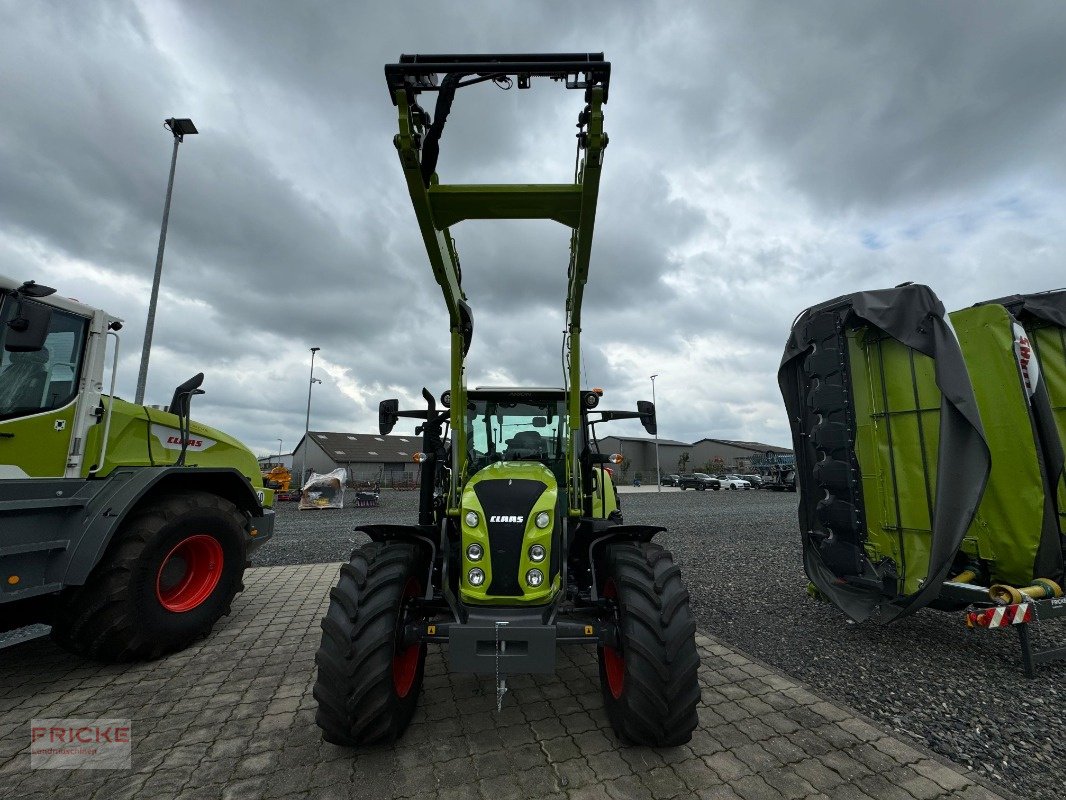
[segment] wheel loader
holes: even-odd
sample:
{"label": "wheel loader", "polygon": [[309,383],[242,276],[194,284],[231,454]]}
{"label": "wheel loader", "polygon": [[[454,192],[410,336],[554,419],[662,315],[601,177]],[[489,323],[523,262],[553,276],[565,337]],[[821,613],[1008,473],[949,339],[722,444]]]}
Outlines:
{"label": "wheel loader", "polygon": [[[604,704],[614,731],[623,742],[661,747],[687,742],[696,724],[698,654],[689,598],[671,554],[653,541],[662,526],[624,523],[609,466],[622,456],[599,452],[595,426],[617,419],[639,419],[651,434],[657,429],[653,403],[641,401],[635,411],[601,409],[602,390],[580,385],[581,310],[589,264],[601,168],[608,138],[603,129],[603,107],[608,98],[610,67],[601,54],[516,55],[406,55],[384,68],[389,92],[398,113],[399,132],[394,140],[433,273],[444,294],[450,322],[450,387],[438,398],[423,388],[424,407],[401,410],[397,400],[381,401],[379,428],[385,436],[401,418],[419,420],[421,476],[418,519],[409,524],[367,524],[356,528],[371,538],[342,567],[324,620],[314,695],[318,701],[317,720],[328,742],[352,746],[393,740],[403,734],[417,706],[429,644],[442,647],[452,672],[484,676],[495,683],[498,708],[511,675],[553,672],[559,645],[596,646]],[[466,219],[548,219],[569,227],[571,236],[561,387],[467,387],[465,360],[475,329],[450,228]],[[441,135],[457,91],[485,81],[520,90],[545,77],[585,95],[579,118],[574,183],[522,185],[446,185],[435,174]],[[436,97],[432,116],[418,102]]]}
{"label": "wheel loader", "polygon": [[[0,275],[0,632],[38,622],[52,625],[52,637],[64,648],[100,661],[150,660],[180,649],[208,634],[240,589],[248,556],[273,533],[273,492],[263,488],[257,461],[251,452],[232,437],[190,419],[191,397],[202,392],[203,373],[177,386],[167,408],[136,405],[114,396],[122,321],[101,310],[56,295],[55,290],[30,281],[20,283]],[[110,349],[110,389],[104,392],[104,373]]]}

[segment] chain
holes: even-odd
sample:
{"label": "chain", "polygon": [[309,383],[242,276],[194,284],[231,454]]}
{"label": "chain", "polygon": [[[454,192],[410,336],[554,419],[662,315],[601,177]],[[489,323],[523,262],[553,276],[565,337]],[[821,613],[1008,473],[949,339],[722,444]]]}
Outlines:
{"label": "chain", "polygon": [[497,621],[494,623],[495,635],[495,665],[497,712],[499,714],[502,708],[503,697],[507,691],[506,682],[506,676],[501,676],[500,665],[501,643],[499,631],[500,631],[500,626],[509,624],[505,621]]}

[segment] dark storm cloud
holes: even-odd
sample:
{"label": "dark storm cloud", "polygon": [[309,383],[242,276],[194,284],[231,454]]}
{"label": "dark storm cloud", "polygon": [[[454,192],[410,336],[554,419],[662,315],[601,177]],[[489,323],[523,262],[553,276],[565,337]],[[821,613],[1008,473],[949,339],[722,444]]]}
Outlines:
{"label": "dark storm cloud", "polygon": [[[1060,147],[1066,112],[1061,76],[1066,73],[1066,6],[1059,3],[932,3],[905,0],[880,4],[827,2],[714,4],[704,6],[691,22],[713,33],[713,47],[688,50],[707,75],[728,76],[735,89],[725,100],[766,150],[785,162],[798,187],[829,206],[884,206],[990,186],[1006,172],[1017,170],[1060,182],[1066,169],[1066,155]],[[690,121],[699,125],[705,107],[689,106]]]}
{"label": "dark storm cloud", "polygon": [[[423,384],[438,393],[447,379],[447,318],[429,269],[392,144],[396,121],[381,69],[402,52],[605,51],[615,67],[606,117],[609,136],[584,319],[584,369],[617,408],[650,397],[648,375],[659,371],[664,435],[786,440],[773,374],[787,327],[800,308],[844,291],[928,279],[952,307],[1011,291],[1061,285],[1063,151],[1066,10],[1059,4],[589,3],[576,15],[572,3],[292,3],[32,4],[0,8],[0,250],[4,274],[42,279],[127,318],[119,387],[131,396],[170,154],[163,117],[188,114],[202,130],[181,147],[149,386],[149,397],[163,402],[175,384],[202,368],[210,393],[199,400],[198,415],[267,452],[281,435],[290,448],[303,429],[310,345],[321,346],[311,427],[372,430],[378,398],[395,395],[414,403]],[[465,223],[454,228],[476,324],[469,382],[558,383],[569,232],[555,223]],[[452,182],[570,181],[580,95],[543,81],[524,93],[483,85],[459,93],[442,142],[441,179]]]}

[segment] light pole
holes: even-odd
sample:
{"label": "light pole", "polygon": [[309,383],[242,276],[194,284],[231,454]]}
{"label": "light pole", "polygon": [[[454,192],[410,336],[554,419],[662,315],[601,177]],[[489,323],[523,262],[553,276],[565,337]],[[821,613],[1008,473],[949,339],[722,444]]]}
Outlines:
{"label": "light pole", "polygon": [[199,133],[190,118],[170,118],[164,121],[164,126],[173,134],[174,144],[159,241],[152,288],[147,316],[136,390],[135,403],[139,405],[143,404],[150,351],[152,341],[165,244],[172,194],[178,149],[185,135],[193,135]]}
{"label": "light pole", "polygon": [[[658,425],[656,424],[655,441],[656,473],[656,480],[657,492],[661,492],[661,477],[659,461]],[[652,382],[653,402],[653,407],[655,404],[655,380],[658,374],[654,374],[650,376],[651,384]],[[657,424],[657,408],[656,410],[656,422]]]}
{"label": "light pole", "polygon": [[278,439],[278,464],[282,466],[282,444],[283,440],[280,436]]}
{"label": "light pole", "polygon": [[307,408],[305,424],[304,449],[302,457],[301,470],[299,481],[302,489],[306,476],[306,458],[308,447],[309,425],[311,402],[311,392],[312,388],[315,383],[321,383],[321,379],[316,379],[313,374],[313,369],[315,354],[322,348],[316,347],[310,348],[311,356],[311,366],[308,393]]}

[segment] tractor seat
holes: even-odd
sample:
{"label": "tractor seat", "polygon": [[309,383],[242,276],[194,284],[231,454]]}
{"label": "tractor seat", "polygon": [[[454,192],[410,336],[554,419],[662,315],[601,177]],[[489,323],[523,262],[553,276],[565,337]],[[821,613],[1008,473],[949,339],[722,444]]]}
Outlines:
{"label": "tractor seat", "polygon": [[544,437],[535,431],[519,431],[515,436],[507,441],[507,449],[505,454],[506,460],[517,460],[525,458],[539,458],[545,456],[548,451]]}

